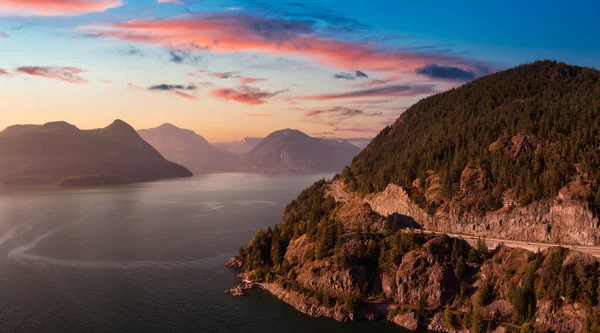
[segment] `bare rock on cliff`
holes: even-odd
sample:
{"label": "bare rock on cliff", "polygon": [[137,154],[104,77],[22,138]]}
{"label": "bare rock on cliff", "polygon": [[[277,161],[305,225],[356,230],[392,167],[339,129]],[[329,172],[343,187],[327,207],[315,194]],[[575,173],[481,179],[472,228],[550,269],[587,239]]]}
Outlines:
{"label": "bare rock on cliff", "polygon": [[428,307],[438,307],[445,303],[456,293],[456,289],[459,285],[453,270],[446,265],[446,263],[452,251],[452,239],[447,236],[440,236],[432,239],[423,245],[422,248],[408,253],[404,255],[395,275],[396,280],[397,290],[396,301],[405,304],[416,304],[421,297],[425,297],[425,300]]}
{"label": "bare rock on cliff", "polygon": [[392,318],[391,317],[391,321],[401,326],[414,331],[418,329],[419,328],[419,324],[415,314],[411,311],[412,312],[407,312],[398,314]]}
{"label": "bare rock on cliff", "polygon": [[355,230],[360,228],[366,230],[375,229],[372,231],[381,231],[384,220],[381,216],[373,211],[368,204],[359,199],[351,201],[343,205],[336,213],[336,219],[342,223],[345,229]]}
{"label": "bare rock on cliff", "polygon": [[578,303],[571,305],[562,306],[557,310],[551,311],[551,301],[542,301],[537,303],[536,314],[536,324],[546,328],[550,331],[559,333],[580,332],[584,332],[584,325],[586,316],[586,312],[585,308],[582,304]]}
{"label": "bare rock on cliff", "polygon": [[315,251],[315,244],[310,242],[306,233],[290,243],[287,249],[285,254],[285,258],[290,264],[295,265],[305,261],[305,258],[309,255],[313,255]]}
{"label": "bare rock on cliff", "polygon": [[351,266],[347,268],[341,268],[330,259],[322,260],[308,261],[298,270],[296,280],[299,284],[305,288],[313,290],[317,290],[321,288],[325,288],[331,292],[335,297],[340,297],[354,290],[356,286],[362,286],[366,281],[367,276],[366,271],[366,267],[362,266]]}

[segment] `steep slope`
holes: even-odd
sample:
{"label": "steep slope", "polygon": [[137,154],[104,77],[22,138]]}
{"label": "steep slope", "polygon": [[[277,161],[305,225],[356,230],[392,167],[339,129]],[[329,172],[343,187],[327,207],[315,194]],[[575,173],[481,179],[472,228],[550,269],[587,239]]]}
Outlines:
{"label": "steep slope", "polygon": [[361,149],[348,143],[311,137],[297,130],[286,129],[274,132],[261,141],[251,152],[242,156],[240,164],[242,169],[261,172],[314,172],[339,170],[350,163],[353,158]]}
{"label": "steep slope", "polygon": [[[596,252],[596,248],[573,246],[569,249],[547,246],[536,253],[497,244],[486,244],[484,236],[522,240],[522,246],[529,247],[528,241],[599,245],[598,208],[600,126],[600,74],[597,70],[544,61],[518,67],[479,79],[456,89],[422,100],[402,115],[394,125],[384,129],[339,177],[330,182],[322,180],[309,187],[286,207],[282,223],[258,233],[228,264],[241,267],[247,286],[261,286],[306,314],[344,320],[385,318],[409,328],[448,332],[481,332],[494,330],[499,324],[502,330],[573,332],[600,332],[599,260],[575,250]],[[439,236],[438,231],[483,236],[470,245],[461,237]],[[423,226],[428,232],[413,232]]]}
{"label": "steep slope", "polygon": [[201,136],[190,130],[182,129],[170,124],[164,124],[156,128],[140,130],[138,132],[140,136],[162,154],[166,158],[171,161],[181,164],[195,173],[204,173],[224,171],[231,171],[234,164],[235,156],[229,153],[215,147]]}
{"label": "steep slope", "polygon": [[239,155],[248,153],[258,145],[264,138],[251,137],[247,137],[242,140],[238,141],[233,141],[221,142],[213,143],[214,146],[221,149],[235,154],[239,154]]}
{"label": "steep slope", "polygon": [[413,205],[417,205],[429,216],[417,221],[427,228],[445,232],[473,233],[503,238],[582,244],[600,244],[597,215],[600,211],[600,71],[548,61],[521,66],[484,77],[456,89],[424,99],[409,109],[391,126],[384,129],[341,175],[347,190],[377,197],[378,207],[385,208],[385,214],[395,210],[392,198],[401,196],[404,191]]}
{"label": "steep slope", "polygon": [[168,161],[138,135],[132,127],[119,119],[106,128],[85,131],[65,122],[53,122],[42,125],[18,125],[9,127],[0,133],[0,184],[56,184],[68,186],[83,185],[109,185],[150,181],[169,178],[174,178],[191,176],[190,172],[182,166]]}

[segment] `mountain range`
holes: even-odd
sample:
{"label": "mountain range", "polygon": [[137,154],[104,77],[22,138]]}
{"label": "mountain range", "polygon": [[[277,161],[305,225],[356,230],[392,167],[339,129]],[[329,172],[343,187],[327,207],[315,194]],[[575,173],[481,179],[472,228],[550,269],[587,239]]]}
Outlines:
{"label": "mountain range", "polygon": [[166,159],[179,163],[195,173],[206,173],[228,171],[234,170],[235,164],[237,157],[233,154],[215,147],[203,137],[190,130],[182,129],[170,124],[164,124],[156,128],[140,130],[138,132],[141,137],[161,153]]}
{"label": "mountain range", "polygon": [[[223,143],[215,145],[210,143],[201,136],[190,130],[178,128],[170,124],[164,124],[156,128],[137,131],[140,135],[168,159],[185,166],[194,172],[199,173],[235,171],[240,172],[280,173],[307,173],[333,171],[338,170],[351,163],[353,157],[360,152],[359,148],[347,142],[338,142],[337,140],[314,138],[296,130],[288,129],[273,132],[264,139],[256,138],[247,138],[242,141]],[[218,147],[227,147],[228,151]]]}
{"label": "mountain range", "polygon": [[140,137],[132,127],[119,119],[105,128],[92,130],[81,130],[74,126],[65,122],[53,122],[42,125],[17,125],[9,127],[0,133],[0,184],[55,184],[63,186],[96,185],[110,185],[151,181],[170,178],[189,177],[192,173],[180,165],[170,162]]}

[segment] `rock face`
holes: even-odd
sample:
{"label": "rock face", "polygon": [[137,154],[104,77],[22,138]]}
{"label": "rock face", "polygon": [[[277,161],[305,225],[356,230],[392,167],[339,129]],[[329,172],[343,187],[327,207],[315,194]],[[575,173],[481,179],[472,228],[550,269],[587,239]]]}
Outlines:
{"label": "rock face", "polygon": [[93,130],[80,130],[76,127],[64,122],[55,122],[42,125],[23,125],[11,126],[0,133],[0,184],[57,184],[61,186],[84,186],[111,185],[159,180],[171,178],[188,177],[192,175],[187,169],[166,159],[138,135],[132,127],[119,119],[106,128]]}
{"label": "rock face", "polygon": [[333,140],[314,138],[296,130],[288,129],[274,132],[261,141],[254,149],[240,158],[240,169],[259,172],[298,172],[302,173],[313,172],[338,171],[351,162],[353,157],[360,152],[359,148],[347,142],[340,142]]}
{"label": "rock face", "polygon": [[217,148],[204,139],[203,137],[190,130],[182,129],[170,124],[164,124],[156,128],[140,130],[138,132],[141,137],[155,148],[167,159],[182,165],[195,173],[201,173],[233,171],[236,157],[232,154]]}
{"label": "rock face", "polygon": [[426,229],[439,232],[481,236],[493,238],[528,241],[583,245],[600,245],[600,231],[598,227],[598,220],[588,208],[586,203],[572,199],[570,188],[576,186],[575,181],[561,190],[556,198],[549,199],[532,203],[524,207],[517,207],[512,204],[509,193],[505,194],[504,206],[499,209],[484,213],[476,213],[468,205],[462,206],[448,204],[442,207],[433,215],[428,214],[410,199],[406,191],[398,185],[391,184],[382,192],[369,195],[363,199],[374,211],[384,216],[388,216],[394,213],[406,215],[411,217]]}

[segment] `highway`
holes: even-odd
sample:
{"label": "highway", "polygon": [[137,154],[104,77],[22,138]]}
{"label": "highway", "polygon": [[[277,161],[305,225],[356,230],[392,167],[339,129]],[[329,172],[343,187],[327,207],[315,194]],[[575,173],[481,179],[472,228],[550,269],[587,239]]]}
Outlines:
{"label": "highway", "polygon": [[[525,241],[501,239],[489,238],[485,238],[486,245],[491,250],[501,243],[508,247],[525,249],[533,252],[559,246],[594,256],[600,258],[600,247],[594,246],[590,246],[570,245],[551,243],[529,242]],[[476,246],[478,241],[479,237],[470,235],[452,234],[446,234],[453,238],[460,238],[465,240],[470,244]],[[423,230],[424,233],[439,233],[433,231]],[[444,234],[443,232],[438,234]]]}

